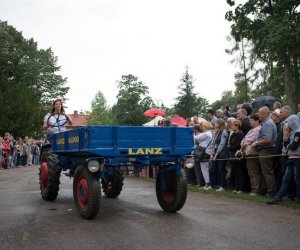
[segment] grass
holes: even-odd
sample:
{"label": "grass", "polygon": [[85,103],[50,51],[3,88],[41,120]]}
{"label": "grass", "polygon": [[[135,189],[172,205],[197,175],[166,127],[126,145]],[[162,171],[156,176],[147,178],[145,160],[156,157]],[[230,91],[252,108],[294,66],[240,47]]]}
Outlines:
{"label": "grass", "polygon": [[[236,193],[232,193],[232,189],[231,188],[227,188],[222,192],[218,192],[214,190],[209,190],[207,191],[203,189],[199,189],[198,186],[193,185],[189,185],[188,187],[188,191],[195,192],[197,192],[205,194],[211,194],[216,196],[220,196],[237,199],[245,200],[254,202],[262,204],[266,204],[266,203],[269,199],[264,196],[260,195],[256,196],[250,196],[250,194],[245,192],[245,193],[238,194]],[[279,204],[278,205],[296,209],[300,209],[300,203],[296,203],[292,201],[291,202],[288,198],[284,198],[283,202]]]}
{"label": "grass", "polygon": [[[230,198],[235,199],[240,199],[262,204],[266,204],[267,200],[269,199],[264,196],[260,195],[256,196],[252,196],[251,197],[249,193],[243,193],[239,194],[235,193],[232,193],[232,189],[230,187],[226,188],[223,192],[218,192],[214,190],[209,190],[207,191],[203,189],[199,189],[199,187],[195,185],[188,185],[188,191],[191,192],[196,192],[204,194],[209,194],[217,196],[221,196]],[[300,210],[300,203],[296,203],[292,201],[285,197],[282,203],[281,203],[277,205],[287,207],[289,208],[298,209]],[[129,177],[132,178],[136,178],[141,179],[155,183],[155,179],[153,178],[152,178],[151,178]],[[271,205],[269,206],[273,206],[275,205]]]}

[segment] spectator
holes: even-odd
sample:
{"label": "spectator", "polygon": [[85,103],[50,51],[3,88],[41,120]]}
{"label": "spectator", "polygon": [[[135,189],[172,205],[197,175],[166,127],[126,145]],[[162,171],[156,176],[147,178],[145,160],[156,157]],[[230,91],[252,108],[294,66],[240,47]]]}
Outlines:
{"label": "spectator", "polygon": [[273,105],[273,110],[276,111],[274,110],[279,109],[280,111],[281,107],[281,103],[279,102],[274,102]]}
{"label": "spectator", "polygon": [[163,121],[163,125],[162,126],[166,127],[170,127],[171,125],[171,120],[169,119],[164,119]]}
{"label": "spectator", "polygon": [[6,132],[5,135],[4,139],[2,143],[2,149],[3,161],[3,165],[4,169],[6,169],[10,168],[11,158],[11,154],[12,152],[10,142],[10,133]]}
{"label": "spectator", "polygon": [[29,139],[27,141],[28,150],[27,163],[26,165],[31,166],[32,164],[33,156],[33,152],[32,141],[33,140]]}
{"label": "spectator", "polygon": [[[194,168],[190,168],[192,169],[188,170],[188,174],[189,174],[191,178],[191,182],[193,182],[193,175],[194,175],[196,180],[195,181],[199,187],[201,187],[205,185],[205,181],[203,175],[200,164],[200,162],[198,159],[194,158]],[[194,140],[195,148],[198,144],[199,140],[202,130],[202,126],[199,124],[198,124],[194,126]]]}
{"label": "spectator", "polygon": [[253,109],[251,103],[246,102],[244,103],[243,103],[241,108],[244,108],[247,112],[247,114],[248,118],[251,114]]}
{"label": "spectator", "polygon": [[3,145],[6,145],[4,146],[3,147],[4,164],[4,168],[8,168],[12,167],[12,156],[13,150],[12,137],[10,133],[8,132],[6,132],[4,136],[4,140]]}
{"label": "spectator", "polygon": [[233,117],[229,117],[228,119],[227,117],[226,123],[227,131],[232,131],[232,125],[233,121],[237,120]]}
{"label": "spectator", "polygon": [[39,147],[36,143],[35,140],[32,145],[32,149],[33,147],[32,151],[33,157],[32,164],[35,165],[39,164],[39,156],[40,152]]}
{"label": "spectator", "polygon": [[250,121],[252,129],[249,131],[243,139],[241,143],[241,151],[246,157],[246,164],[249,177],[250,177],[251,191],[250,195],[252,196],[256,196],[265,186],[265,182],[262,175],[259,159],[254,157],[258,156],[258,153],[255,147],[253,147],[253,142],[255,141],[259,131],[261,129],[259,117],[256,113],[250,117]]}
{"label": "spectator", "polygon": [[[275,162],[275,167],[274,171],[277,189],[277,191],[278,191],[281,185],[283,177],[285,172],[285,168],[288,157],[286,154],[287,152],[284,147],[283,142],[283,135],[284,129],[283,131],[284,126],[286,123],[288,118],[293,112],[290,106],[283,106],[280,110],[279,119],[280,117],[280,129],[276,139],[275,152],[275,154],[284,154],[277,159],[279,160]],[[289,192],[293,192],[294,189],[291,184]]]}
{"label": "spectator", "polygon": [[292,114],[287,120],[285,127],[285,135],[284,137],[287,144],[288,152],[288,160],[286,165],[286,169],[282,184],[280,189],[274,198],[268,201],[267,204],[275,204],[280,203],[287,192],[290,183],[294,180],[296,184],[296,188],[295,201],[300,203],[300,146],[299,148],[300,142],[300,125],[298,116]]}
{"label": "spectator", "polygon": [[215,111],[215,115],[217,119],[219,118],[223,118],[223,110],[221,109],[219,109]]}
{"label": "spectator", "polygon": [[13,149],[12,162],[14,163],[12,163],[14,167],[17,167],[17,145],[18,145],[16,140],[14,140],[13,143]]}
{"label": "spectator", "polygon": [[300,103],[298,103],[297,107],[298,111],[297,115],[300,119]]}
{"label": "spectator", "polygon": [[[229,135],[228,141],[227,144],[227,149],[229,146],[230,138],[233,132],[232,129],[232,125],[236,118],[232,117],[228,117],[226,121],[226,130],[228,131]],[[232,183],[234,182],[232,176],[232,166],[231,161],[227,161],[226,172],[226,179],[227,183]]]}
{"label": "spectator", "polygon": [[215,118],[215,114],[214,110],[210,109],[207,111],[207,115],[208,121],[212,123],[213,127],[214,128],[216,124],[217,120],[216,116]]}
{"label": "spectator", "polygon": [[4,140],[3,137],[0,136],[0,169],[4,168],[3,167],[3,145],[2,145]]}
{"label": "spectator", "polygon": [[[206,150],[205,152],[210,156],[212,152],[210,151],[209,147],[208,147],[212,140],[212,124],[209,122],[207,121],[202,123],[202,130],[203,132],[199,134],[198,140],[196,142],[198,145],[206,148]],[[205,183],[204,190],[208,190],[212,189],[210,185],[209,172],[209,161],[201,161],[200,164],[201,169],[204,179]]]}
{"label": "spectator", "polygon": [[236,112],[231,112],[233,113],[229,112],[229,107],[227,105],[225,106],[224,115],[229,118],[230,117],[236,118],[237,117],[237,113],[236,113],[238,110],[242,108],[243,104],[237,104],[236,108]]}
{"label": "spectator", "polygon": [[192,119],[190,118],[186,118],[186,127],[189,127],[189,125]]}
{"label": "spectator", "polygon": [[16,166],[19,167],[21,167],[23,162],[22,163],[23,153],[23,142],[22,138],[18,138],[17,144],[16,146],[17,150],[16,154],[17,158],[17,162]]}
{"label": "spectator", "polygon": [[[232,173],[234,181],[233,182],[233,192],[236,193],[241,193],[244,191],[246,191],[245,188],[246,183],[244,163],[242,159],[231,160],[232,168]],[[231,158],[235,157],[237,152],[239,151],[241,146],[241,142],[244,136],[243,132],[241,130],[241,123],[239,120],[235,120],[232,124],[232,129],[233,133],[230,135],[229,142],[229,155]]]}
{"label": "spectator", "polygon": [[276,192],[276,185],[274,173],[274,158],[270,156],[273,155],[276,142],[277,133],[276,126],[272,119],[270,117],[270,108],[264,106],[259,109],[258,113],[261,124],[261,128],[259,132],[255,142],[252,143],[256,148],[259,153],[259,158],[262,171],[267,187],[267,197],[273,197]]}
{"label": "spectator", "polygon": [[224,191],[226,184],[225,178],[226,174],[226,160],[221,160],[219,159],[224,159],[228,157],[228,150],[227,146],[229,135],[229,134],[226,129],[225,122],[222,118],[218,118],[217,121],[216,128],[216,132],[213,138],[213,140],[209,147],[211,147],[212,154],[210,158],[211,162],[211,165],[209,169],[210,183],[212,187],[216,189],[216,191]]}
{"label": "spectator", "polygon": [[27,166],[27,162],[29,150],[27,143],[27,141],[28,140],[24,139],[22,144],[23,148],[22,155],[22,165],[23,167]]}
{"label": "spectator", "polygon": [[278,135],[281,129],[280,114],[280,109],[277,109],[272,112],[271,113],[271,118],[274,122],[276,126],[277,130],[277,135]]}
{"label": "spectator", "polygon": [[200,123],[198,117],[197,116],[193,116],[192,120],[191,120],[194,124],[195,125]]}
{"label": "spectator", "polygon": [[251,128],[250,120],[249,119],[247,115],[247,110],[243,108],[242,108],[237,111],[237,118],[241,123],[241,129],[244,135],[246,135],[248,133]]}

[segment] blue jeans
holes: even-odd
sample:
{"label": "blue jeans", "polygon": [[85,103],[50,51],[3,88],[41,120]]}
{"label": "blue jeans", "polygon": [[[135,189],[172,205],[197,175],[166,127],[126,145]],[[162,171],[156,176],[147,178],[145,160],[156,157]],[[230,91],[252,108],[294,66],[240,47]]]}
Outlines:
{"label": "blue jeans", "polygon": [[286,164],[286,169],[280,189],[276,195],[276,197],[274,198],[281,199],[285,196],[290,184],[294,180],[296,184],[296,199],[300,201],[300,159],[289,159]]}

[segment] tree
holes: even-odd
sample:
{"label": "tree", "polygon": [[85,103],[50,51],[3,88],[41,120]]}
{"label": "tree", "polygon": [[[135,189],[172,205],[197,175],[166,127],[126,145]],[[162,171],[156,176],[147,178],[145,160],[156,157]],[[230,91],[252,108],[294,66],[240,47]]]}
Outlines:
{"label": "tree", "polygon": [[[64,97],[70,88],[65,87],[66,79],[56,73],[61,69],[57,65],[57,57],[55,57],[51,49],[38,49],[37,43],[32,39],[25,39],[22,34],[13,27],[0,20],[0,110],[1,114],[0,125],[0,134],[3,134],[7,130],[11,132],[16,136],[41,136],[42,130],[43,117],[50,108],[52,100],[58,97]],[[33,89],[33,84],[38,84],[37,89]]]}
{"label": "tree", "polygon": [[236,106],[238,103],[236,98],[232,91],[224,91],[222,94],[221,99],[216,101],[209,106],[214,110],[220,109],[220,108],[224,110],[226,106],[228,106],[230,110],[235,110]]}
{"label": "tree", "polygon": [[[238,43],[245,38],[253,44],[253,53],[263,62],[268,65],[271,71],[270,78],[274,77],[272,70],[275,66],[283,65],[284,72],[281,79],[284,84],[285,93],[282,93],[281,97],[286,95],[288,103],[291,107],[295,107],[296,100],[300,97],[299,90],[299,85],[300,81],[299,77],[300,39],[300,25],[299,0],[271,0],[267,1],[255,0],[247,0],[244,4],[240,4],[235,7],[234,11],[231,10],[227,12],[225,18],[232,23],[231,30],[231,34]],[[227,0],[227,3],[231,6],[235,6],[235,1]],[[271,84],[268,80],[264,82]]]}
{"label": "tree", "polygon": [[91,103],[91,112],[90,112],[88,117],[87,118],[87,124],[90,125],[111,125],[112,123],[112,115],[111,108],[108,107],[107,102],[102,92],[98,91]]}
{"label": "tree", "polygon": [[[235,41],[233,47],[230,49],[226,49],[225,51],[226,53],[231,55],[238,54],[230,63],[234,63],[239,66],[240,70],[235,74],[235,95],[238,103],[248,102],[250,99],[250,92],[251,88],[250,83],[251,85],[250,72],[251,68],[253,68],[253,64],[251,58],[247,58],[250,57],[249,52],[249,47],[251,47],[249,43],[245,42],[245,38],[244,40],[242,37],[240,42]],[[227,37],[228,41],[232,42],[232,38],[231,37]]]}
{"label": "tree", "polygon": [[117,102],[112,109],[114,124],[125,125],[141,125],[147,122],[147,118],[142,114],[151,106],[152,100],[148,95],[148,87],[141,81],[139,81],[137,77],[131,74],[127,75],[123,75],[121,80],[117,82],[119,91],[117,97]]}
{"label": "tree", "polygon": [[194,83],[193,77],[189,74],[188,70],[187,66],[186,70],[181,79],[181,83],[180,83],[178,88],[179,90],[179,96],[175,98],[174,113],[185,118],[196,116],[194,115],[203,116],[206,112],[206,107],[208,106],[208,102],[205,98],[199,97],[197,97],[197,95],[194,91],[194,86],[193,81]]}

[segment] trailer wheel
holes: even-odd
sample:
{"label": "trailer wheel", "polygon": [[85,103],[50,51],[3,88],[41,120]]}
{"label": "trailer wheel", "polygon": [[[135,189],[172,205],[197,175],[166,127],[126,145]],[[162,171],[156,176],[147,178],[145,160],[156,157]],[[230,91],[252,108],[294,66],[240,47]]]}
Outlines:
{"label": "trailer wheel", "polygon": [[162,173],[160,172],[158,173],[156,181],[156,193],[158,201],[162,209],[168,212],[175,212],[181,209],[184,205],[186,200],[187,194],[187,182],[185,173],[181,168],[181,174],[178,176],[175,171],[167,171]]}
{"label": "trailer wheel", "polygon": [[81,165],[76,168],[74,176],[73,187],[73,194],[75,203],[78,211],[81,217],[88,219],[92,219],[97,215],[100,207],[101,195],[101,189],[99,180],[96,175],[90,172],[85,165]]}
{"label": "trailer wheel", "polygon": [[114,172],[101,179],[102,188],[105,195],[110,198],[116,198],[120,194],[122,190],[124,177],[122,173],[117,171]]}
{"label": "trailer wheel", "polygon": [[43,199],[48,201],[52,201],[56,199],[58,195],[59,188],[60,182],[61,169],[59,165],[59,158],[57,155],[50,153],[50,149],[45,149],[42,154],[41,159],[41,161],[39,171],[39,181],[41,193]]}

